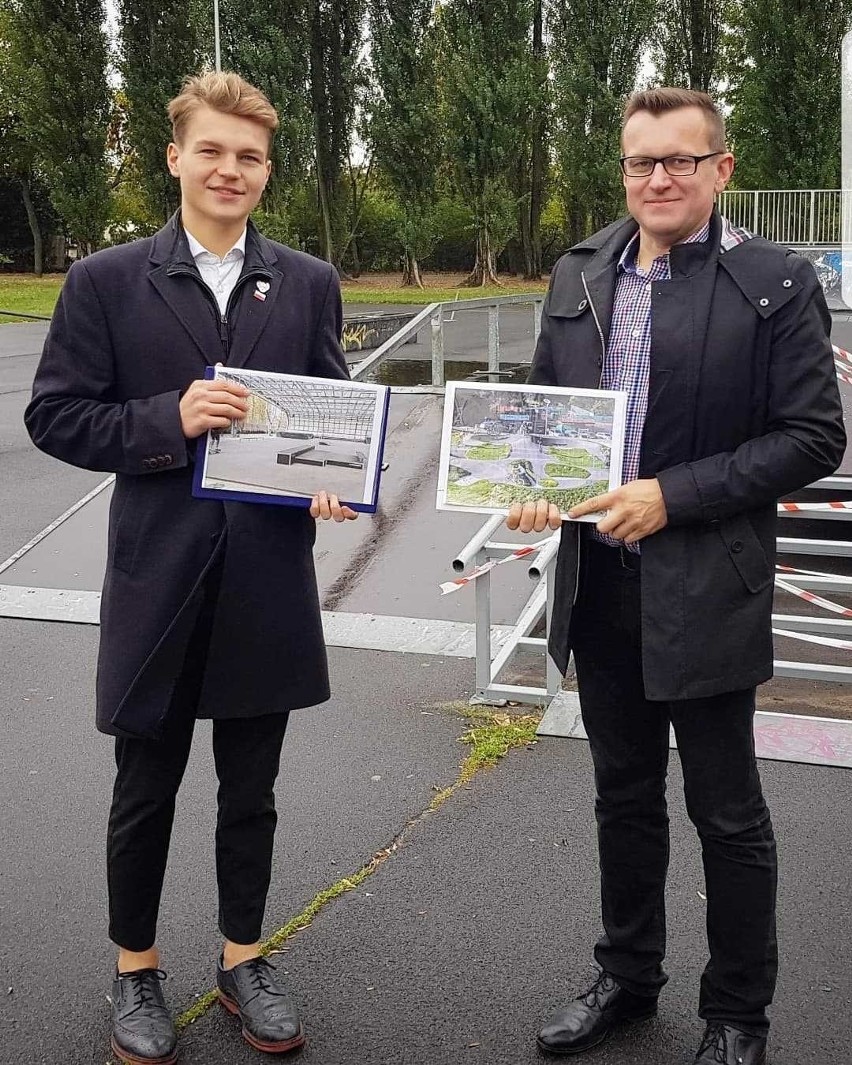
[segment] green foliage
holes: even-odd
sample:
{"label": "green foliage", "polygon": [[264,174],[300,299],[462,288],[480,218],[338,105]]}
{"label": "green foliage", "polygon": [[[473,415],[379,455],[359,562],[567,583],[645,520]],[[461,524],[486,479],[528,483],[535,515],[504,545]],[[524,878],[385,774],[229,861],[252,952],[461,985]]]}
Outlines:
{"label": "green foliage", "polygon": [[752,0],[730,5],[725,46],[732,81],[726,97],[734,110],[728,124],[732,148],[737,152],[737,185],[742,188],[839,188],[840,171],[840,44],[852,18],[852,0],[837,0],[814,9],[795,0]]}
{"label": "green foliage", "polygon": [[530,487],[518,485],[495,484],[485,481],[479,481],[469,485],[456,484],[448,487],[448,501],[453,504],[463,506],[493,507],[499,509],[507,509],[515,502],[533,502],[543,497],[556,504],[563,513],[573,506],[606,490],[607,482],[600,481],[570,489],[545,488],[542,486]]}
{"label": "green foliage", "polygon": [[582,239],[624,213],[623,193],[618,165],[620,117],[624,100],[635,87],[640,58],[654,23],[655,11],[654,0],[625,0],[615,5],[608,0],[550,0],[550,52],[555,108],[555,142],[567,221],[568,238],[572,242]]}
{"label": "green foliage", "polygon": [[667,17],[659,20],[653,36],[653,55],[658,71],[660,84],[681,86],[712,92],[718,85],[721,74],[721,37],[724,0],[668,0]]}
{"label": "green foliage", "polygon": [[107,45],[103,29],[104,11],[102,0],[7,0],[7,37],[24,89],[18,100],[18,111],[35,163],[49,190],[52,203],[84,255],[101,242],[109,210],[105,149],[110,97],[106,83]]}
{"label": "green foliage", "polygon": [[476,460],[488,460],[501,461],[507,459],[511,451],[511,445],[477,445],[469,448],[466,453],[466,458]]}
{"label": "green foliage", "polygon": [[222,59],[224,68],[233,70],[264,91],[277,111],[280,122],[274,141],[272,174],[264,196],[264,205],[273,217],[283,218],[287,213],[294,187],[305,181],[308,174],[313,143],[312,122],[308,89],[309,59],[309,30],[306,6],[301,0],[284,0],[271,4],[257,0],[229,0],[223,8],[222,31]]}
{"label": "green foliage", "polygon": [[168,102],[179,92],[183,77],[198,70],[201,60],[198,2],[192,0],[119,0],[120,46],[119,64],[123,79],[123,89],[126,100],[126,118],[123,151],[133,154],[137,177],[147,202],[147,210],[153,223],[162,225],[179,204],[180,196],[178,182],[166,171],[165,149],[171,138],[171,129],[166,110]]}
{"label": "green foliage", "polygon": [[554,479],[548,478],[543,478],[539,483],[541,487],[546,488],[558,488],[558,481]]}
{"label": "green foliage", "polygon": [[441,158],[441,121],[438,111],[437,52],[432,18],[433,0],[370,0],[371,57],[376,81],[376,93],[369,126],[369,136],[375,161],[388,182],[402,208],[396,234],[404,255],[412,262],[428,254],[434,241],[432,211],[436,195],[436,174]]}
{"label": "green foliage", "polygon": [[589,475],[589,470],[581,466],[555,463],[547,463],[545,466],[545,471],[550,477],[563,478],[587,478]]}
{"label": "green foliage", "polygon": [[575,460],[578,462],[586,464],[594,464],[595,460],[589,452],[583,448],[572,448],[548,447],[546,450],[548,455],[561,460]]}
{"label": "green foliage", "polygon": [[529,0],[450,0],[440,10],[440,22],[443,38],[441,63],[442,77],[442,104],[447,134],[447,152],[459,190],[473,214],[477,235],[477,265],[471,279],[480,283],[495,274],[495,257],[515,230],[518,197],[512,193],[512,177],[517,156],[518,139],[530,125],[530,100],[537,98],[538,84],[530,49],[532,7]]}

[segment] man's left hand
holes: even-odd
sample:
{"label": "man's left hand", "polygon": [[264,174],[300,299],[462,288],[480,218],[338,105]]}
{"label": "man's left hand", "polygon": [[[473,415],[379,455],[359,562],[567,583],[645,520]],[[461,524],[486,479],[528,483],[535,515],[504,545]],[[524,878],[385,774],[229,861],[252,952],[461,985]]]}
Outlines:
{"label": "man's left hand", "polygon": [[358,513],[345,505],[341,505],[337,496],[321,491],[312,500],[310,507],[310,513],[312,517],[325,520],[332,519],[336,522],[342,522],[346,520],[354,520],[358,518]]}
{"label": "man's left hand", "polygon": [[610,492],[591,498],[572,508],[569,512],[569,517],[574,518],[606,510],[607,514],[597,525],[598,531],[628,543],[638,542],[667,526],[667,514],[664,499],[658,480],[653,478],[631,481]]}

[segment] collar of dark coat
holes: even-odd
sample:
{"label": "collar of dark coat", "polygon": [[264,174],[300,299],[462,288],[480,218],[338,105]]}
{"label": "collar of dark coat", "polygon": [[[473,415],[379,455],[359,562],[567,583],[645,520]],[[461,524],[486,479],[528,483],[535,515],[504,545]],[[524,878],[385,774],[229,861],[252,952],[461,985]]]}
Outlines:
{"label": "collar of dark coat", "polygon": [[[182,223],[179,209],[154,236],[149,257],[150,261],[157,265],[166,264],[168,273],[196,267]],[[259,232],[251,219],[248,219],[246,229],[245,261],[241,277],[247,274],[270,277],[274,271],[282,272],[273,244]]]}
{"label": "collar of dark coat", "polygon": [[[710,231],[706,242],[675,245],[670,252],[672,278],[694,276],[712,261],[717,262],[727,273],[761,317],[767,318],[795,296],[804,286],[791,272],[787,258],[793,253],[760,237],[754,237],[721,254],[720,249],[722,222],[719,212],[714,209],[710,221]],[[550,295],[548,314],[559,317],[575,317],[585,309],[586,288],[603,320],[609,322],[617,274],[617,264],[626,246],[638,230],[637,222],[629,216],[613,223],[568,250],[565,257],[578,260],[579,269],[570,272],[566,285],[560,275]]]}

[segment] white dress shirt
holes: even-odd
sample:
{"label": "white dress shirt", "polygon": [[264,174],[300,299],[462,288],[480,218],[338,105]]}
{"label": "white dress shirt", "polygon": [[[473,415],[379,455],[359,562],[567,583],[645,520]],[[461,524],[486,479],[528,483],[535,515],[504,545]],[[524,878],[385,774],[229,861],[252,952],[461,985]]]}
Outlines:
{"label": "white dress shirt", "polygon": [[190,251],[198,268],[202,278],[215,295],[222,316],[224,317],[229,298],[240,276],[245,256],[246,231],[245,229],[233,247],[221,258],[207,249],[185,229]]}

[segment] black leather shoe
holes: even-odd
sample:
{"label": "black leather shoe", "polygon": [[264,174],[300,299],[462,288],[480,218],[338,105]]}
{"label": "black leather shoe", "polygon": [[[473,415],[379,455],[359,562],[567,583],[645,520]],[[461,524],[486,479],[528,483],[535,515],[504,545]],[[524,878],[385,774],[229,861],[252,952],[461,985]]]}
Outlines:
{"label": "black leather shoe", "polygon": [[166,978],[166,973],[158,969],[145,969],[133,972],[117,974],[113,982],[111,1047],[114,1054],[120,1061],[134,1065],[173,1065],[177,1060],[177,1038],[174,1026],[163,997],[161,984]]}
{"label": "black leather shoe", "polygon": [[278,977],[274,966],[265,958],[259,957],[242,963],[229,970],[225,970],[220,959],[217,969],[217,983],[220,1002],[226,1009],[240,1017],[243,1027],[241,1032],[248,1043],[259,1050],[271,1053],[282,1053],[300,1047],[306,1041],[296,1005]]}
{"label": "black leather shoe", "polygon": [[730,1026],[719,1023],[709,1023],[706,1029],[694,1065],[765,1065],[766,1061],[767,1040],[763,1037],[750,1035]]}
{"label": "black leather shoe", "polygon": [[657,1011],[657,997],[636,995],[621,988],[609,973],[602,972],[589,990],[558,1012],[540,1032],[537,1039],[538,1047],[551,1054],[576,1054],[591,1048],[602,1042],[613,1028],[620,1023],[637,1022],[654,1016]]}

